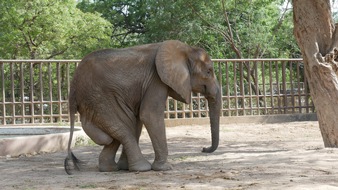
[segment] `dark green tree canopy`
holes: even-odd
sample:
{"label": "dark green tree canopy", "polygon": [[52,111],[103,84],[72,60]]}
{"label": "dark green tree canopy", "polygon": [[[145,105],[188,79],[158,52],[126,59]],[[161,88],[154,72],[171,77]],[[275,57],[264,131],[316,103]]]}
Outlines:
{"label": "dark green tree canopy", "polygon": [[51,0],[21,1],[7,0],[0,2],[0,58],[21,59],[19,58],[40,59],[62,58],[65,59],[78,58],[95,49],[103,47],[109,47],[111,42],[110,38],[111,24],[98,14],[88,13],[84,13],[76,8],[76,4],[74,0],[57,1]]}
{"label": "dark green tree canopy", "polygon": [[300,53],[292,34],[292,16],[290,0],[255,0],[251,1],[243,0],[143,0],[72,0],[58,1],[48,0],[22,1],[9,0],[0,2],[0,59],[15,59],[23,58],[36,59],[49,59],[53,58],[64,59],[79,59],[89,52],[100,48],[120,48],[139,44],[159,42],[170,39],[177,39],[187,43],[205,48],[213,58],[251,58],[274,57],[299,57]]}
{"label": "dark green tree canopy", "polygon": [[287,57],[295,57],[299,56],[299,51],[292,34],[292,17],[290,9],[288,9],[289,0],[257,0],[253,1],[241,0],[219,0],[215,1],[203,0],[93,0],[83,0],[79,2],[78,7],[85,12],[97,12],[101,13],[103,17],[112,23],[113,27],[111,37],[120,43],[115,47],[128,46],[136,44],[157,42],[169,39],[178,39],[186,42],[190,44],[201,46],[207,49],[213,57],[232,58]]}

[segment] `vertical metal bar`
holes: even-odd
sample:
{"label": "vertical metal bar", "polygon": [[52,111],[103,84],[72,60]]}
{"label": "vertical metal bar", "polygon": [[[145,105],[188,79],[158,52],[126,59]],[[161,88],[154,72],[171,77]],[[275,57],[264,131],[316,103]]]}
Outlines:
{"label": "vertical metal bar", "polygon": [[282,78],[283,94],[283,100],[284,114],[288,113],[287,112],[288,107],[287,96],[286,78],[286,73],[285,75],[286,67],[285,61],[280,62],[282,63]]}
{"label": "vertical metal bar", "polygon": [[185,103],[182,103],[182,118],[185,118],[185,113],[186,107],[185,109],[186,105]]}
{"label": "vertical metal bar", "polygon": [[235,116],[238,116],[238,104],[237,89],[237,67],[236,69],[237,65],[237,62],[233,62],[233,66],[234,78],[234,91],[235,107]]}
{"label": "vertical metal bar", "polygon": [[177,102],[178,101],[174,100],[174,113],[175,117],[173,118],[177,119],[178,118],[177,111],[178,111],[177,108]]}
{"label": "vertical metal bar", "polygon": [[265,79],[265,62],[263,61],[261,62],[262,78],[262,84],[263,98],[262,96],[263,100],[264,108],[263,107],[264,112],[263,115],[267,114],[267,110],[266,95],[266,89],[265,84],[266,86]]}
{"label": "vertical metal bar", "polygon": [[[80,63],[81,62],[76,62],[76,64],[74,65],[76,65],[74,70],[76,70],[76,69]],[[80,116],[81,115],[77,114],[78,121],[80,121]]]}
{"label": "vertical metal bar", "polygon": [[31,117],[31,123],[35,123],[35,118],[34,116],[35,110],[34,106],[35,108],[34,91],[34,75],[35,77],[34,68],[34,63],[30,63],[30,95],[31,99],[30,102],[31,114],[30,119]]}
{"label": "vertical metal bar", "polygon": [[5,104],[6,100],[5,85],[5,64],[7,63],[2,62],[0,63],[1,65],[1,79],[2,83],[1,81],[2,89],[1,87],[2,93],[2,119],[3,117],[2,123],[0,123],[1,124],[6,125],[6,108]]}
{"label": "vertical metal bar", "polygon": [[[166,101],[166,105],[165,118],[168,119],[169,119],[169,96]],[[70,121],[70,120],[69,119],[69,121]]]}
{"label": "vertical metal bar", "polygon": [[53,123],[53,93],[52,95],[53,88],[52,81],[53,83],[52,78],[52,71],[51,64],[52,63],[48,62],[48,71],[49,87],[49,96],[50,112],[50,123]]}
{"label": "vertical metal bar", "polygon": [[[66,75],[67,81],[67,93],[66,91],[67,95],[66,100],[68,102],[69,96],[70,84],[70,63],[67,63]],[[67,121],[70,122],[69,115],[70,114],[67,114],[67,119],[68,117]],[[67,104],[67,110],[69,110],[68,105],[68,103]],[[68,113],[68,111],[66,112]]]}
{"label": "vertical metal bar", "polygon": [[202,108],[203,110],[202,100],[203,102],[203,94],[202,96],[199,92],[199,118],[201,118],[203,113]]}
{"label": "vertical metal bar", "polygon": [[21,102],[20,100],[21,108],[21,116],[22,124],[26,123],[25,122],[25,105],[24,101],[25,103],[24,97],[25,99],[25,94],[24,90],[25,88],[25,84],[24,86],[25,81],[23,69],[23,64],[24,64],[22,61],[20,64],[19,62],[20,68],[20,90]]}
{"label": "vertical metal bar", "polygon": [[271,103],[270,101],[271,107],[271,114],[274,114],[274,108],[275,110],[274,101],[274,97],[273,82],[272,67],[272,63],[273,62],[269,61],[269,77],[270,89],[270,93]]}
{"label": "vertical metal bar", "polygon": [[293,81],[294,83],[293,79],[294,81],[293,76],[294,72],[293,71],[293,64],[295,64],[291,61],[289,61],[289,65],[290,79],[291,96],[292,112],[293,113],[295,113],[295,104],[294,97],[295,99],[294,94],[294,86]]}
{"label": "vertical metal bar", "polygon": [[39,63],[39,75],[40,91],[40,104],[41,114],[40,119],[41,117],[41,122],[44,123],[44,101],[43,86],[44,86],[43,83],[42,65],[44,63]]}
{"label": "vertical metal bar", "polygon": [[258,65],[257,61],[254,61],[254,69],[255,73],[254,74],[255,78],[255,82],[254,82],[255,84],[256,92],[255,92],[256,106],[255,110],[257,110],[257,114],[255,115],[260,115],[259,112],[260,108],[259,101],[260,91],[258,81]]}
{"label": "vertical metal bar", "polygon": [[190,96],[191,96],[191,101],[189,105],[189,118],[193,118],[193,99],[192,92]]}
{"label": "vertical metal bar", "polygon": [[61,82],[61,66],[60,68],[61,63],[59,62],[56,63],[57,69],[56,67],[57,71],[57,84],[58,88],[57,90],[57,94],[58,98],[57,96],[58,112],[59,112],[58,115],[58,121],[61,122],[62,122],[61,114],[62,112],[62,107],[61,103],[62,99]]}
{"label": "vertical metal bar", "polygon": [[278,107],[278,112],[279,114],[283,113],[281,112],[281,108],[280,95],[281,97],[280,88],[279,79],[279,75],[278,71],[279,73],[279,68],[278,61],[276,61],[275,64],[276,80],[276,89],[277,93]]}
{"label": "vertical metal bar", "polygon": [[304,96],[305,94],[305,99],[306,113],[310,113],[309,110],[310,106],[309,105],[309,97],[311,97],[308,90],[307,86],[308,84],[307,85],[307,80],[306,75],[304,70],[303,74],[304,72],[304,89],[305,93]]}
{"label": "vertical metal bar", "polygon": [[[249,101],[249,112],[251,116],[253,114],[252,95],[252,83],[251,78],[252,80],[251,74],[252,70],[251,72],[251,65],[250,67],[251,62],[248,61],[247,68],[248,69],[247,74],[248,81],[246,82],[248,83],[247,86],[249,98],[248,97]],[[245,101],[244,104],[245,106]]]}
{"label": "vertical metal bar", "polygon": [[198,106],[198,118],[201,118],[201,100],[200,93],[197,94]]}
{"label": "vertical metal bar", "polygon": [[227,114],[228,112],[227,116],[231,116],[231,106],[230,91],[230,87],[229,72],[229,62],[225,62],[225,68],[226,80],[225,84],[226,82],[226,92],[227,90],[226,95],[228,97],[226,97],[228,104],[228,108],[227,106],[228,111]]}
{"label": "vertical metal bar", "polygon": [[[209,106],[208,107],[209,102],[207,101],[205,97],[204,96],[205,105],[205,109],[208,110]],[[210,117],[209,112],[210,111],[206,111],[206,117]]]}
{"label": "vertical metal bar", "polygon": [[240,80],[240,93],[239,98],[242,100],[240,101],[241,105],[242,115],[246,115],[245,106],[245,97],[244,76],[243,64],[246,64],[241,61],[239,63]]}
{"label": "vertical metal bar", "polygon": [[302,113],[302,103],[300,93],[301,95],[301,90],[302,86],[301,88],[300,75],[300,64],[298,61],[296,64],[296,70],[297,86],[298,89],[297,90],[298,106],[298,112],[301,113]]}
{"label": "vertical metal bar", "polygon": [[12,100],[12,124],[16,124],[15,117],[16,113],[15,112],[15,98],[14,85],[15,87],[14,80],[14,69],[13,67],[14,63],[12,64],[10,64],[10,68],[11,84],[11,94],[12,98],[11,96]]}
{"label": "vertical metal bar", "polygon": [[251,68],[251,62],[248,61],[248,65],[247,69],[248,67],[247,76],[248,79],[247,84],[248,82],[247,87],[249,98],[248,97],[249,102],[248,104],[249,106],[249,112],[251,116],[253,114],[252,107],[253,107],[252,104],[252,82],[251,71],[252,73]]}
{"label": "vertical metal bar", "polygon": [[221,115],[222,117],[224,113],[223,112],[224,107],[223,106],[223,97],[224,99],[223,94],[223,88],[222,73],[223,75],[222,70],[222,66],[220,62],[216,63],[218,64],[218,71],[219,75],[218,78],[221,94],[221,100],[222,98],[221,105]]}

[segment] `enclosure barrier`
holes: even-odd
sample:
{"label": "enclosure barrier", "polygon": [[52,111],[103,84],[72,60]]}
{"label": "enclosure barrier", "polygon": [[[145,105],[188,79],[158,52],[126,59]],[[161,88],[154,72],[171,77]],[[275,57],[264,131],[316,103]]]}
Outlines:
{"label": "enclosure barrier", "polygon": [[[291,114],[314,113],[314,107],[309,92],[303,66],[302,59],[213,59],[216,76],[222,89],[222,108],[221,117],[258,115]],[[80,61],[78,60],[0,60],[0,75],[1,79],[0,86],[0,125],[26,124],[60,124],[65,122],[69,122],[68,107],[68,95],[71,79],[75,69]],[[164,116],[167,119],[192,118],[201,118],[208,117],[208,108],[206,99],[202,95],[193,93],[190,105],[176,101],[169,97],[167,101]]]}

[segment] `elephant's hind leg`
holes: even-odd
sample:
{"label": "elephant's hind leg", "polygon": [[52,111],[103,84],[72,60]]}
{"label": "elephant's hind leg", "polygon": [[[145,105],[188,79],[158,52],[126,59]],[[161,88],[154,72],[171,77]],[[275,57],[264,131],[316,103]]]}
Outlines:
{"label": "elephant's hind leg", "polygon": [[[98,114],[96,119],[100,121],[103,129],[108,134],[116,140],[120,142],[123,146],[123,151],[126,156],[126,159],[128,166],[129,171],[147,171],[151,170],[151,164],[144,158],[138,145],[138,137],[136,127],[137,123],[136,118],[132,113],[128,114],[127,108],[120,108],[123,106],[117,103],[109,107],[114,107],[114,112],[109,112],[109,114],[105,113],[106,114]],[[127,167],[123,167],[122,169]],[[114,99],[111,100],[114,101]]]}
{"label": "elephant's hind leg", "polygon": [[85,117],[81,117],[82,126],[87,135],[97,144],[102,145],[104,146],[102,152],[100,153],[99,160],[99,171],[104,172],[117,171],[118,169],[115,159],[116,153],[120,145],[120,142],[114,139],[108,134],[99,128],[90,121],[88,121]]}
{"label": "elephant's hind leg", "polygon": [[120,145],[120,142],[114,139],[112,143],[108,145],[104,145],[103,149],[100,154],[99,159],[99,171],[104,172],[108,172],[115,171],[119,170],[119,169],[115,161],[115,159],[116,153]]}

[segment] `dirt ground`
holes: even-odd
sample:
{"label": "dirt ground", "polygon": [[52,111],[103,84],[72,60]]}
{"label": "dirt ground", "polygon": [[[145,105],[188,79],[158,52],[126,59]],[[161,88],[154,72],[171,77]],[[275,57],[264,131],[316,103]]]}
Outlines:
{"label": "dirt ground", "polygon": [[[201,153],[201,148],[210,145],[210,131],[208,126],[181,126],[167,128],[167,135],[169,150],[169,160],[173,166],[173,170],[162,172],[151,171],[147,172],[132,172],[122,171],[107,173],[98,173],[98,155],[102,147],[96,146],[85,146],[73,148],[78,158],[86,162],[81,171],[71,176],[66,174],[63,168],[63,162],[67,152],[48,153],[31,156],[21,156],[16,158],[4,157],[0,158],[0,189],[157,189],[232,189],[236,190],[245,189],[323,189],[338,189],[338,149],[324,148],[317,122],[292,122],[294,123],[264,124],[240,124],[222,125],[220,131],[220,144],[218,149],[212,154]],[[145,157],[152,162],[154,155],[151,143],[145,130],[141,136],[140,146]]]}

